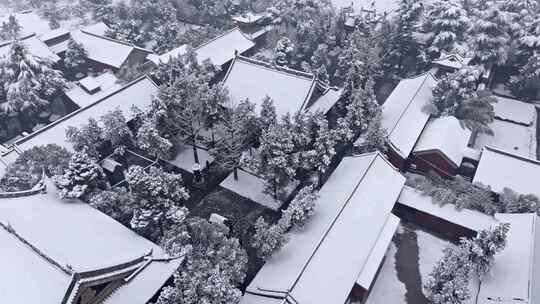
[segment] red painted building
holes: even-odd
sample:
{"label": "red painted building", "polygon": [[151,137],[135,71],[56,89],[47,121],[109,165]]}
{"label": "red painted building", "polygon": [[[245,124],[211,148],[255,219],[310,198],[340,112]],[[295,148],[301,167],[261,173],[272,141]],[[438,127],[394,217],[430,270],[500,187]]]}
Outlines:
{"label": "red painted building", "polygon": [[471,131],[462,127],[457,119],[452,116],[448,116],[430,120],[421,135],[412,153],[410,160],[410,170],[425,173],[432,171],[444,177],[451,177],[457,174],[468,145],[469,140],[471,136]]}

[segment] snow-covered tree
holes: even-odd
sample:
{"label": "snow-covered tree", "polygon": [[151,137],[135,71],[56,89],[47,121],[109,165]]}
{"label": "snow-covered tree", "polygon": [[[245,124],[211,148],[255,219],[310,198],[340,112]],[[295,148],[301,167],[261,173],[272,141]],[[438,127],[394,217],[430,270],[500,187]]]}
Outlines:
{"label": "snow-covered tree", "polygon": [[488,66],[495,64],[501,65],[507,62],[510,41],[508,16],[500,12],[497,6],[492,6],[486,9],[478,11],[471,28],[470,36],[471,44],[476,60]]}
{"label": "snow-covered tree", "polygon": [[123,187],[117,187],[109,190],[99,191],[94,193],[89,197],[88,201],[91,206],[106,214],[124,225],[128,227],[133,216],[133,212],[137,205],[135,197]]}
{"label": "snow-covered tree", "polygon": [[257,256],[262,259],[265,260],[269,259],[272,255],[278,251],[288,242],[289,238],[285,231],[286,229],[282,223],[272,225],[268,223],[261,217],[259,217],[256,222],[254,227],[255,229],[255,233],[253,236],[251,245],[257,250]]}
{"label": "snow-covered tree", "polygon": [[11,45],[7,56],[0,58],[0,81],[3,85],[0,88],[0,114],[18,113],[25,118],[34,119],[36,114],[45,106],[49,104],[49,99],[63,90],[66,85],[66,81],[63,77],[62,73],[52,68],[53,63],[47,60],[31,55],[22,41],[14,41]]}
{"label": "snow-covered tree", "polygon": [[468,252],[468,259],[472,267],[472,271],[480,280],[487,274],[488,274],[495,262],[495,255],[504,249],[506,245],[506,236],[511,226],[507,223],[502,223],[493,228],[479,231],[477,236],[471,239],[462,239],[459,246]]}
{"label": "snow-covered tree", "polygon": [[87,124],[82,125],[78,129],[77,127],[69,126],[66,131],[66,136],[67,140],[71,143],[75,151],[82,152],[86,154],[90,157],[96,159],[100,159],[100,155],[99,150],[102,146],[104,142],[103,138],[103,130],[98,123],[94,118],[90,118]]}
{"label": "snow-covered tree", "polygon": [[143,150],[151,154],[152,155],[160,158],[169,159],[171,156],[173,145],[171,141],[161,135],[157,128],[156,124],[156,120],[153,116],[148,118],[144,118],[141,125],[138,129],[136,139],[137,145]]}
{"label": "snow-covered tree", "polygon": [[423,9],[423,5],[420,1],[410,0],[400,0],[396,14],[395,29],[390,37],[384,37],[389,40],[389,53],[385,61],[386,65],[392,68],[397,68],[398,73],[403,73],[403,66],[405,58],[410,55],[416,53],[418,46],[413,37],[413,32],[420,18]]}
{"label": "snow-covered tree", "polygon": [[69,198],[67,199],[81,198],[95,189],[104,187],[105,181],[105,176],[101,167],[96,162],[96,161],[83,152],[75,152],[72,157],[67,168],[62,175],[57,175],[53,177],[53,179],[59,191],[60,198]]}
{"label": "snow-covered tree", "polygon": [[0,34],[0,40],[12,40],[18,38],[20,32],[21,32],[22,28],[17,19],[14,15],[10,15],[7,21],[2,22]]}
{"label": "snow-covered tree", "polygon": [[330,165],[332,160],[336,153],[335,147],[338,140],[336,132],[335,132],[329,128],[327,120],[323,114],[319,112],[313,116],[313,124],[315,128],[315,139],[310,150],[306,152],[304,158],[307,158],[308,167],[313,168],[319,175],[319,182],[322,182],[322,177]]}
{"label": "snow-covered tree", "polygon": [[431,112],[437,116],[454,116],[472,130],[490,134],[491,132],[489,125],[494,119],[494,110],[492,105],[496,100],[489,91],[477,91],[476,88],[480,73],[480,69],[473,67],[461,69],[440,79],[433,91],[432,107]]}
{"label": "snow-covered tree", "polygon": [[370,123],[367,128],[366,132],[364,135],[365,142],[364,140],[362,147],[362,152],[371,152],[376,151],[385,152],[387,148],[387,142],[388,134],[387,130],[382,127],[381,117],[381,113],[379,112]]}
{"label": "snow-covered tree", "polygon": [[235,106],[224,108],[222,118],[219,124],[219,128],[224,131],[224,135],[215,143],[214,148],[210,149],[210,153],[214,158],[216,163],[226,170],[233,170],[234,178],[238,179],[237,170],[240,166],[243,152],[252,146],[254,142],[254,132],[258,133],[256,129],[258,128],[257,118],[254,111],[254,105],[246,100]]}
{"label": "snow-covered tree", "polygon": [[510,87],[513,94],[519,97],[527,100],[536,98],[540,89],[540,51],[531,56],[527,58],[527,62],[524,66],[520,68],[519,75],[510,77]]}
{"label": "snow-covered tree", "polygon": [[104,140],[110,142],[113,148],[118,150],[117,152],[123,151],[126,146],[130,146],[133,142],[133,135],[130,129],[127,124],[127,121],[122,111],[118,107],[116,110],[110,111],[101,117],[101,121],[103,125],[102,132],[101,134]]}
{"label": "snow-covered tree", "polygon": [[283,211],[280,225],[287,227],[303,227],[304,223],[315,213],[315,204],[318,197],[318,193],[313,186],[307,186],[302,188],[291,202],[287,209]]}
{"label": "snow-covered tree", "polygon": [[471,266],[468,260],[468,252],[462,248],[451,245],[444,249],[444,255],[437,263],[430,275],[425,287],[428,293],[427,297],[433,304],[454,304],[461,303],[471,297],[468,285]]}
{"label": "snow-covered tree", "polygon": [[179,174],[168,173],[157,167],[151,167],[146,170],[139,166],[131,166],[126,174],[126,180],[129,186],[130,191],[136,198],[138,205],[134,210],[132,218],[130,222],[131,228],[140,234],[154,241],[156,241],[162,237],[167,230],[183,221],[187,215],[187,209],[181,206],[183,202],[189,198],[189,194],[183,184],[182,176]]}
{"label": "snow-covered tree", "polygon": [[64,64],[66,68],[71,69],[76,69],[85,63],[88,56],[87,52],[82,44],[77,42],[73,39],[69,39],[68,46],[64,58]]}
{"label": "snow-covered tree", "polygon": [[277,123],[277,118],[276,109],[274,103],[274,102],[270,97],[266,96],[263,100],[261,105],[260,116],[261,128],[262,130],[266,130]]}
{"label": "snow-covered tree", "polygon": [[512,190],[508,188],[504,188],[502,192],[499,195],[499,200],[503,206],[502,212],[509,213],[528,213],[532,212],[540,214],[540,199],[536,195],[530,194],[519,194]]}
{"label": "snow-covered tree", "polygon": [[166,233],[161,242],[161,246],[172,256],[179,256],[184,255],[184,261],[175,275],[174,286],[165,288],[161,293],[157,301],[160,304],[175,304],[179,303],[188,304],[210,303],[217,304],[238,304],[243,293],[236,287],[243,282],[247,268],[247,254],[241,247],[238,239],[227,236],[229,232],[228,228],[222,225],[212,223],[200,218],[190,218],[184,223]]}
{"label": "snow-covered tree", "polygon": [[295,175],[299,164],[298,156],[294,152],[295,147],[291,130],[281,124],[272,126],[267,130],[263,130],[260,140],[260,146],[257,153],[260,157],[260,165],[259,172],[265,181],[265,192],[272,195],[276,200],[281,190],[291,183]]}
{"label": "snow-covered tree", "polygon": [[350,93],[354,88],[364,88],[368,79],[382,75],[382,57],[379,37],[371,34],[367,34],[357,29],[348,38],[345,45],[338,56],[337,68],[334,76],[338,82],[344,82],[345,90]]}
{"label": "snow-covered tree", "polygon": [[274,50],[274,63],[278,66],[283,66],[285,67],[290,66],[291,62],[292,54],[294,49],[294,45],[289,38],[285,37],[282,37],[282,38],[278,40],[276,46]]}
{"label": "snow-covered tree", "polygon": [[435,52],[447,51],[448,52],[453,51],[456,45],[464,41],[464,37],[467,31],[469,24],[469,20],[467,17],[467,13],[461,6],[459,2],[452,0],[438,0],[427,8],[427,15],[424,24],[425,30],[430,34],[429,49],[430,51]]}

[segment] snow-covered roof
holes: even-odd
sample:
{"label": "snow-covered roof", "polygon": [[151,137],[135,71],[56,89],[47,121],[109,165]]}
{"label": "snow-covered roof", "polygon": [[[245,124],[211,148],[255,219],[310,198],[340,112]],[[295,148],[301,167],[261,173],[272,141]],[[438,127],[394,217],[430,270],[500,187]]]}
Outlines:
{"label": "snow-covered roof", "polygon": [[147,56],[147,59],[151,61],[155,64],[157,65],[161,63],[168,63],[171,58],[176,58],[183,55],[187,53],[187,45],[184,44],[179,47],[172,50],[161,55],[151,54]]}
{"label": "snow-covered roof", "polygon": [[442,206],[433,201],[430,196],[422,194],[422,192],[411,187],[405,186],[401,192],[398,201],[401,204],[433,216],[447,221],[471,230],[476,231],[487,229],[497,224],[497,222],[494,217],[485,214],[477,211],[467,209],[457,210],[454,205],[448,204]]}
{"label": "snow-covered roof", "polygon": [[136,49],[140,50],[149,54],[152,52],[114,39],[113,39],[99,35],[83,30],[76,30],[71,32],[71,37],[77,42],[82,44],[88,55],[88,59],[116,68],[120,68],[128,58],[132,51]]}
{"label": "snow-covered roof", "polygon": [[501,193],[504,188],[509,188],[520,194],[534,194],[540,198],[540,189],[538,186],[538,178],[540,175],[540,162],[535,160],[486,146],[483,150],[473,181],[478,182],[490,187],[494,192]]}
{"label": "snow-covered roof", "polygon": [[239,56],[233,61],[223,82],[224,86],[228,89],[232,100],[234,104],[247,99],[256,105],[255,111],[259,112],[264,98],[268,96],[273,99],[276,110],[276,114],[280,117],[288,113],[293,113],[305,108],[317,84],[314,76],[302,72],[285,69],[274,68],[267,64],[243,57]]}
{"label": "snow-covered roof", "polygon": [[106,24],[102,22],[100,22],[84,27],[82,30],[88,33],[94,34],[95,35],[104,36],[106,32],[110,29]]}
{"label": "snow-covered roof", "polygon": [[[96,77],[89,76],[84,79],[80,81],[80,86],[76,86],[65,93],[67,97],[80,107],[83,108],[104,97],[114,92],[119,90],[122,86],[121,84],[117,83],[118,81],[117,77],[111,72],[107,72]],[[83,80],[90,79],[99,87],[98,91],[92,94],[90,93],[81,86],[84,86],[83,82],[89,82]]]}
{"label": "snow-covered roof", "polygon": [[[16,19],[21,27],[20,36],[25,36],[33,34],[40,35],[47,33],[51,30],[49,23],[45,18],[43,18],[35,12],[31,11],[26,11],[12,14]],[[0,24],[8,21],[10,14],[6,14],[8,15],[0,16]]]}
{"label": "snow-covered roof", "polygon": [[[52,50],[47,47],[47,45],[40,40],[34,35],[31,35],[21,39],[20,42],[27,47],[28,52],[34,56],[49,60],[53,62],[58,62],[60,59]],[[11,48],[11,42],[6,42],[0,45],[0,58],[8,55]]]}
{"label": "snow-covered roof", "polygon": [[232,17],[232,20],[239,23],[249,24],[257,22],[266,16],[264,15],[266,14],[256,14],[252,12],[248,12],[246,13],[241,15],[235,16]]}
{"label": "snow-covered roof", "polygon": [[59,38],[65,35],[69,35],[69,30],[62,28],[58,28],[53,30],[51,30],[39,36],[40,40],[46,43],[50,40],[52,40],[58,38]]}
{"label": "snow-covered roof", "polygon": [[[230,61],[235,57],[235,52],[242,54],[254,47],[256,45],[244,35],[241,30],[237,28],[233,28],[232,30],[228,31],[213,39],[195,48],[194,50],[197,55],[198,62],[200,63],[209,58],[214,65],[221,66]],[[147,58],[156,64],[163,63],[167,63],[172,58],[183,55],[187,52],[187,45],[183,45],[159,56],[155,55],[150,56]]]}
{"label": "snow-covered roof", "polygon": [[472,59],[472,57],[464,57],[462,56],[458,53],[448,53],[442,52],[438,60],[433,61],[433,63],[439,65],[455,69],[460,69],[469,65],[469,64]]}
{"label": "snow-covered roof", "polygon": [[539,303],[540,299],[540,220],[536,214],[496,214],[495,217],[501,222],[510,223],[510,229],[507,235],[507,243],[505,248],[495,256],[495,263],[490,272],[482,281],[478,297],[480,303],[499,303],[510,304],[517,303],[532,304]]}
{"label": "snow-covered roof", "polygon": [[481,149],[486,146],[488,146],[507,151],[527,157],[534,158],[536,157],[536,130],[535,125],[531,126],[527,126],[497,119],[495,119],[489,126],[494,134],[491,135],[483,133],[476,136],[474,143],[474,148]]}
{"label": "snow-covered roof", "polygon": [[218,66],[222,66],[233,59],[235,55],[235,51],[242,54],[254,47],[255,43],[246,37],[239,28],[233,28],[233,29],[197,47],[195,50],[199,63],[209,58],[213,64]]}
{"label": "snow-covered roof", "polygon": [[437,81],[431,73],[426,73],[414,78],[405,79],[400,82],[387,99],[383,105],[382,110],[382,127],[387,130],[390,143],[394,150],[404,158],[408,157],[421,134],[430,116],[430,114],[425,111],[424,107],[429,104],[432,97],[432,89],[436,86]]}
{"label": "snow-covered roof", "polygon": [[268,260],[247,288],[241,304],[282,303],[286,294],[295,299],[296,303],[324,304],[331,303],[344,303],[355,283],[359,280],[371,277],[374,265],[370,265],[370,257],[378,256],[383,247],[387,248],[388,244],[378,246],[377,241],[383,238],[388,240],[386,232],[390,231],[396,219],[391,216],[391,212],[406,179],[379,153],[370,153],[359,156],[344,158],[319,192],[320,196],[317,201],[315,214],[308,220],[303,229],[292,228],[289,242],[278,252]]}
{"label": "snow-covered roof", "polygon": [[527,103],[517,100],[499,96],[496,96],[498,102],[494,103],[493,105],[496,118],[507,121],[525,125],[529,126],[533,124],[536,118],[536,110],[534,105],[530,103]]}
{"label": "snow-covered roof", "polygon": [[322,94],[313,104],[309,106],[309,112],[315,112],[319,111],[323,113],[326,113],[331,110],[334,105],[338,102],[341,97],[343,93],[343,89],[333,88],[329,88],[322,93]]}
{"label": "snow-covered roof", "polygon": [[[133,280],[124,282],[126,287],[149,274],[156,280],[146,289],[155,288],[138,299],[149,299],[161,286],[155,285],[165,282],[170,276],[172,263],[160,262],[169,258],[162,249],[86,203],[79,201],[66,201],[60,199],[52,182],[46,178],[47,193],[15,198],[3,198],[0,202],[0,245],[3,249],[3,255],[0,263],[2,270],[0,293],[3,301],[14,303],[36,303],[51,304],[66,303],[66,296],[77,292],[77,287],[73,288],[73,280],[80,284],[92,277],[105,278],[119,274],[124,276],[136,270]],[[73,274],[81,274],[80,279]],[[123,268],[127,274],[120,273]],[[160,263],[168,266],[159,267]]]}
{"label": "snow-covered roof", "polygon": [[414,154],[422,154],[423,152],[438,151],[448,158],[457,167],[459,167],[466,152],[467,146],[471,136],[471,131],[461,126],[459,120],[452,116],[447,116],[445,117],[437,118],[430,120],[421,135],[414,149]]}
{"label": "snow-covered roof", "polygon": [[183,259],[176,259],[169,261],[154,261],[144,268],[144,271],[138,274],[126,284],[122,285],[104,300],[102,304],[123,304],[144,303],[148,303],[160,288],[165,285],[166,281],[170,278],[179,267]]}
{"label": "snow-covered roof", "polygon": [[158,87],[148,76],[143,76],[95,101],[87,106],[78,110],[19,140],[15,143],[18,148],[25,150],[36,146],[54,143],[66,148],[72,151],[72,145],[66,139],[65,132],[69,126],[74,126],[78,127],[88,123],[89,118],[99,119],[103,115],[110,111],[117,109],[121,110],[129,121],[132,117],[132,106],[136,106],[141,109],[145,108],[150,104],[153,97],[157,95],[158,91]]}

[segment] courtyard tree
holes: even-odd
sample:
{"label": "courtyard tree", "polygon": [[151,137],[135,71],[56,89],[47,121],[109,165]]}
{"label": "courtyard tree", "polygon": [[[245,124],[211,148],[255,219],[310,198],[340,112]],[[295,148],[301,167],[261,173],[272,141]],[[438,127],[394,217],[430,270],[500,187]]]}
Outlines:
{"label": "courtyard tree", "polygon": [[236,238],[228,237],[229,229],[223,225],[212,223],[200,218],[194,217],[187,220],[180,225],[168,231],[161,241],[161,245],[169,255],[175,257],[184,256],[184,260],[174,277],[174,286],[164,288],[156,302],[160,304],[174,304],[178,303],[191,304],[205,303],[224,304],[234,304],[240,302],[242,294],[238,287],[244,280],[247,268],[247,255]]}
{"label": "courtyard tree", "polygon": [[494,119],[494,114],[493,103],[498,102],[489,91],[477,91],[476,88],[478,79],[480,75],[480,69],[473,67],[461,69],[440,79],[433,91],[432,107],[431,112],[436,116],[455,116],[469,128],[481,132],[490,134],[491,132],[489,125]]}
{"label": "courtyard tree", "polygon": [[145,151],[153,156],[164,159],[170,159],[173,147],[173,145],[170,140],[164,137],[158,130],[156,121],[156,117],[144,117],[140,126],[137,131],[136,140],[138,147]]}
{"label": "courtyard tree", "polygon": [[189,194],[187,190],[184,186],[182,176],[178,174],[164,172],[161,168],[153,167],[145,168],[138,166],[131,166],[126,174],[126,180],[129,186],[130,191],[135,197],[138,203],[133,212],[133,216],[130,222],[131,228],[140,234],[154,241],[159,240],[169,228],[180,223],[187,217],[187,209],[182,206],[183,202],[189,198]]}
{"label": "courtyard tree", "polygon": [[280,250],[288,241],[290,237],[286,234],[286,230],[289,224],[284,221],[279,222],[276,224],[271,224],[267,223],[263,217],[259,217],[256,222],[254,227],[255,229],[255,233],[253,236],[251,245],[257,250],[257,256],[262,259],[265,260],[269,259],[272,255]]}
{"label": "courtyard tree", "polygon": [[59,191],[60,198],[72,199],[83,198],[95,189],[101,188],[105,188],[105,176],[101,167],[97,164],[95,159],[82,152],[75,152],[72,156],[68,166],[62,175],[57,175],[53,177],[55,184]]}
{"label": "courtyard tree", "polygon": [[94,118],[90,118],[87,124],[82,124],[79,128],[70,126],[66,129],[66,136],[67,140],[72,144],[74,150],[80,152],[87,154],[90,157],[96,159],[100,159],[100,150],[104,143],[103,136],[104,131],[98,123]]}
{"label": "courtyard tree", "polygon": [[0,34],[0,40],[12,40],[17,39],[19,35],[22,29],[22,28],[16,17],[13,15],[9,15],[8,20],[3,22],[2,22]]}
{"label": "courtyard tree", "polygon": [[283,211],[280,225],[287,227],[303,227],[305,223],[315,212],[315,204],[319,196],[313,185],[302,188],[291,202],[289,206]]}
{"label": "courtyard tree", "polygon": [[109,142],[116,153],[122,155],[126,147],[130,147],[133,142],[133,135],[127,123],[127,120],[121,110],[118,107],[116,110],[110,111],[102,116],[101,117],[101,121],[103,125],[102,131],[102,135],[103,139]]}
{"label": "courtyard tree", "polygon": [[114,188],[102,191],[97,191],[91,194],[88,199],[88,203],[93,207],[106,214],[127,227],[130,227],[130,222],[133,216],[133,212],[138,204],[134,195],[126,190],[124,187],[114,187]]}
{"label": "courtyard tree", "polygon": [[289,38],[283,37],[278,40],[276,46],[274,50],[274,58],[273,60],[275,65],[279,66],[286,67],[290,66],[292,57],[293,55],[294,45]]}
{"label": "courtyard tree", "polygon": [[83,45],[79,43],[72,39],[69,39],[68,46],[64,58],[64,66],[69,69],[76,69],[85,64],[88,54]]}

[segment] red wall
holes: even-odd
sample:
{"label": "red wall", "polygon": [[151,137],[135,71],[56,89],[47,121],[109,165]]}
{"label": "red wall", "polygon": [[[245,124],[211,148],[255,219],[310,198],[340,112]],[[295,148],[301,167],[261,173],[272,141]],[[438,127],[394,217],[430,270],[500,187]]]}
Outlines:
{"label": "red wall", "polygon": [[458,168],[449,160],[442,156],[439,151],[434,151],[430,152],[423,152],[420,154],[413,154],[411,157],[411,164],[417,165],[415,171],[419,171],[425,173],[427,173],[431,171],[435,172],[443,177],[451,177],[457,175]]}
{"label": "red wall", "polygon": [[386,154],[390,163],[396,167],[397,169],[401,171],[405,170],[407,162],[406,163],[406,159],[404,159],[396,152],[390,147],[388,147],[387,150]]}

